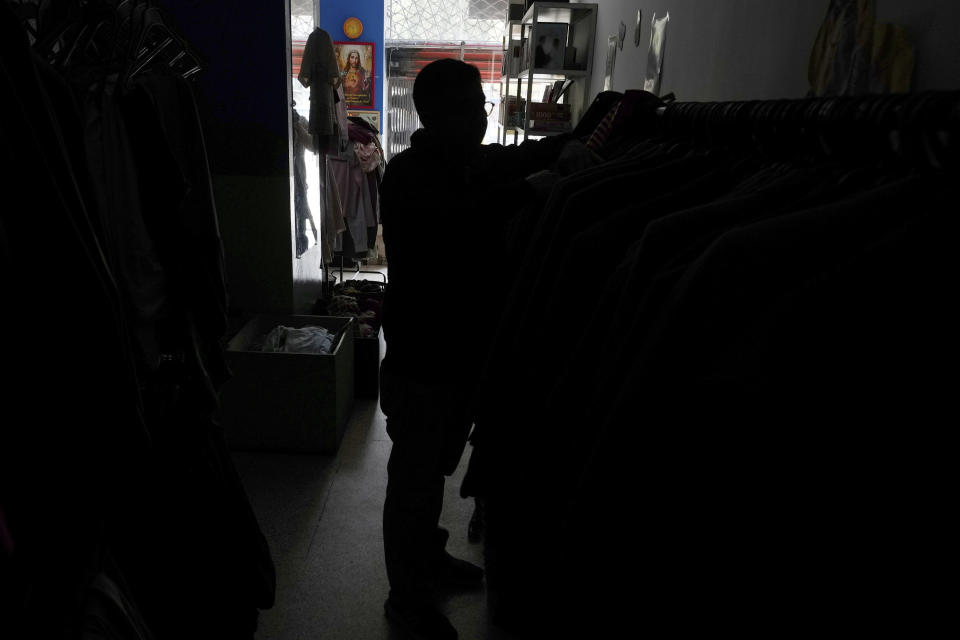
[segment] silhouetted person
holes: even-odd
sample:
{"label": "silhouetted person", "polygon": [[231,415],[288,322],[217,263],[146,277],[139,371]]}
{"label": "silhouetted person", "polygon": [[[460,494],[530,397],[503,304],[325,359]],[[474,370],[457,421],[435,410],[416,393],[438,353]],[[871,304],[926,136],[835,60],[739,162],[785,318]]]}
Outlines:
{"label": "silhouetted person", "polygon": [[381,187],[381,210],[390,277],[384,305],[384,328],[387,347],[381,371],[381,405],[393,445],[388,465],[388,484],[384,512],[384,546],[391,591],[385,606],[388,617],[415,638],[457,638],[456,631],[434,605],[435,589],[452,583],[481,586],[483,570],[444,552],[447,532],[438,527],[444,492],[444,478],[457,468],[472,422],[472,395],[486,345],[500,312],[500,292],[505,286],[497,259],[505,220],[531,198],[534,189],[523,178],[560,159],[563,166],[577,169],[591,161],[585,147],[563,135],[517,146],[481,145],[488,121],[479,70],[460,61],[445,59],[428,64],[415,79],[413,97],[423,128],[412,134],[410,147],[389,162]]}
{"label": "silhouetted person", "polygon": [[310,209],[307,197],[308,182],[306,176],[305,149],[315,153],[316,149],[313,137],[309,132],[308,120],[295,111],[295,100],[291,106],[293,127],[295,202],[296,236],[296,255],[298,259],[309,247],[309,238],[307,234],[307,222],[309,221],[315,244],[318,240],[317,228]]}

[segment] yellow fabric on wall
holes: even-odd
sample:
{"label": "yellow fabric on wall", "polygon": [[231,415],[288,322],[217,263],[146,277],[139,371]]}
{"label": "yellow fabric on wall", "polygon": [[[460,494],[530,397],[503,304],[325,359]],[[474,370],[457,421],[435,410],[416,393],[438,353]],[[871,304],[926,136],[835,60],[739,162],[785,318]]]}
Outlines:
{"label": "yellow fabric on wall", "polygon": [[873,80],[870,91],[878,93],[899,93],[911,91],[912,78],[915,62],[914,52],[904,27],[893,24],[876,24],[874,28],[871,58],[873,70]]}
{"label": "yellow fabric on wall", "polygon": [[905,92],[910,90],[914,64],[914,52],[904,28],[898,25],[876,22],[874,0],[832,0],[817,35],[810,58],[808,73],[811,96],[861,95],[867,93]]}

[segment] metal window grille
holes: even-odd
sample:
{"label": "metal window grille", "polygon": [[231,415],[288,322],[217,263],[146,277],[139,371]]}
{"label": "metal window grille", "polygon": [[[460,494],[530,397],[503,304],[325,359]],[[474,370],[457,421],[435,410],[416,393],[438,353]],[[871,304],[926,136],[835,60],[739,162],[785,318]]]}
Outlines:
{"label": "metal window grille", "polygon": [[507,9],[507,0],[386,0],[386,41],[391,42],[400,42],[495,43],[500,43]]}
{"label": "metal window grille", "polygon": [[406,77],[394,77],[389,80],[388,91],[388,108],[387,121],[389,129],[386,152],[388,159],[410,146],[410,135],[421,126],[413,102],[413,88],[414,78]]}

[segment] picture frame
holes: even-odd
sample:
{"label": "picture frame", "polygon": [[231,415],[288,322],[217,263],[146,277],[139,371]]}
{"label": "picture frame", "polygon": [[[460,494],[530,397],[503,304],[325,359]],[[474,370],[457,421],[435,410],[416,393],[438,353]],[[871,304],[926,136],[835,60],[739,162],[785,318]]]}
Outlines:
{"label": "picture frame", "polygon": [[342,81],[345,100],[348,108],[360,108],[375,109],[375,43],[369,42],[343,41],[334,41],[334,47]]}
{"label": "picture frame", "polygon": [[539,69],[560,70],[564,68],[564,57],[569,26],[565,23],[537,23],[530,36],[537,41],[531,44],[533,52],[533,67]]}

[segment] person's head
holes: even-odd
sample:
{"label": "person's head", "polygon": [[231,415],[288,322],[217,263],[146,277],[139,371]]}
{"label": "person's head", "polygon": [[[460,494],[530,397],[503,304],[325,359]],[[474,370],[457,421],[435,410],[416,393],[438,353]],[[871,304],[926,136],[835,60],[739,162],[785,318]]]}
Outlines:
{"label": "person's head", "polygon": [[482,88],[479,70],[474,66],[455,59],[441,59],[426,65],[416,77],[413,89],[413,99],[420,121],[426,129],[436,131],[455,143],[478,146],[482,141],[487,128],[486,98]]}
{"label": "person's head", "polygon": [[351,50],[348,55],[348,58],[346,64],[346,69],[356,68],[360,68],[360,56],[358,50]]}

